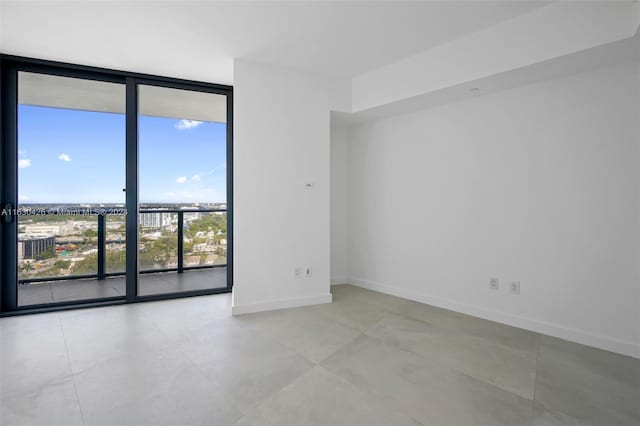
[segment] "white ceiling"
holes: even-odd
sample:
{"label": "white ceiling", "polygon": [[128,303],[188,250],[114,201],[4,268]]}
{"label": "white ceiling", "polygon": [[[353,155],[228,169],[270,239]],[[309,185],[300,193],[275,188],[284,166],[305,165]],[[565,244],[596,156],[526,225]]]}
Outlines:
{"label": "white ceiling", "polygon": [[223,83],[233,83],[233,58],[239,58],[288,66],[308,71],[351,77],[528,12],[549,3],[533,1],[448,1],[374,2],[366,1],[344,2],[215,2],[160,2],[154,1],[114,2],[10,1],[0,0],[0,48],[2,52],[105,67]]}
{"label": "white ceiling", "polygon": [[[24,72],[18,72],[18,104],[52,107],[90,111],[109,112],[123,114],[125,110],[125,85],[123,84]],[[226,122],[227,96],[211,93],[183,90],[157,86],[139,85],[139,114],[149,116],[224,123]]]}

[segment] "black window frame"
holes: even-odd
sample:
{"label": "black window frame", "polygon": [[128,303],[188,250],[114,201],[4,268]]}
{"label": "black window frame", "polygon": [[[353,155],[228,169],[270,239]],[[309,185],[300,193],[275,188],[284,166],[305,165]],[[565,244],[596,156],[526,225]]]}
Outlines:
{"label": "black window frame", "polygon": [[[0,317],[14,315],[123,304],[225,293],[232,291],[233,281],[233,86],[95,67],[12,55],[0,54],[0,210],[9,207],[15,208],[17,201],[17,82],[18,72],[31,72],[59,76],[125,84],[126,96],[126,204],[127,208],[126,231],[127,242],[134,241],[134,255],[127,254],[126,281],[126,297],[80,300],[41,305],[17,306],[18,277],[16,265],[9,265],[9,257],[16,259],[17,246],[13,243],[17,238],[17,226],[6,226],[2,217],[0,225]],[[227,240],[226,287],[139,296],[137,290],[139,272],[137,268],[137,247],[139,206],[138,193],[138,89],[139,85],[147,85],[225,95],[227,102],[226,142]],[[13,256],[7,255],[13,251]]]}

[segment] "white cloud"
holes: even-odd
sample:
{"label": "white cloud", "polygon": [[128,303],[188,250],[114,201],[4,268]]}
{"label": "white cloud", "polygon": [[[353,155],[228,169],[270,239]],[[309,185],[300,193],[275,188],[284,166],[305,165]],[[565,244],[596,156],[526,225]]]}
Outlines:
{"label": "white cloud", "polygon": [[26,195],[20,194],[18,196],[18,201],[23,201],[21,202],[30,201],[30,197]]}
{"label": "white cloud", "polygon": [[190,120],[181,120],[173,126],[178,130],[182,130],[194,128],[202,124],[203,123],[202,121]]}
{"label": "white cloud", "polygon": [[31,159],[19,159],[18,162],[18,167],[21,168],[27,168],[31,166]]}
{"label": "white cloud", "polygon": [[181,176],[176,179],[176,182],[181,184],[186,182],[187,181],[187,177],[185,176]]}
{"label": "white cloud", "polygon": [[63,161],[68,162],[72,161],[70,156],[68,154],[64,153],[60,154],[57,158]]}
{"label": "white cloud", "polygon": [[191,179],[193,182],[197,182],[201,181],[201,176],[197,174],[191,177]]}

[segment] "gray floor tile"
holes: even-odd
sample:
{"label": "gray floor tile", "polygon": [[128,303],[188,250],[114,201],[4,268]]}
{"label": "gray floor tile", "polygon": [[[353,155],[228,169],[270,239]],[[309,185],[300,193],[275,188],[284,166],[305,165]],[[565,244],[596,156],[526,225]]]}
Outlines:
{"label": "gray floor tile", "polygon": [[441,365],[429,361],[417,355],[390,346],[378,340],[363,335],[354,342],[321,364],[326,368],[364,390],[371,392],[389,401],[398,409],[424,424],[443,425],[529,425],[532,417],[532,401],[521,397]]}
{"label": "gray floor tile", "polygon": [[448,328],[387,313],[382,320],[365,333],[370,336],[420,355],[435,362],[441,363],[478,379],[482,380],[526,398],[533,399],[535,382],[537,348],[533,347],[528,351],[515,350],[469,334]]}
{"label": "gray floor tile", "polygon": [[585,424],[572,417],[562,413],[550,411],[540,404],[536,403],[534,409],[533,426],[586,426]]}
{"label": "gray floor tile", "polygon": [[560,362],[578,365],[587,370],[596,374],[635,386],[640,386],[640,359],[633,358],[594,348],[560,339],[547,336],[540,336],[540,359],[544,366],[547,361],[556,362]]}
{"label": "gray floor tile", "polygon": [[449,329],[487,340],[493,344],[497,344],[516,350],[536,352],[538,343],[538,334],[502,324],[470,316],[417,302],[407,300],[397,308],[392,310],[396,314],[423,321]]}
{"label": "gray floor tile", "polygon": [[[410,424],[414,421],[429,425],[520,425],[549,426],[640,425],[640,360],[618,355],[351,286],[333,287],[334,304],[232,317],[230,294],[0,319],[0,418],[3,424],[89,424],[116,425],[263,424]],[[153,275],[143,277],[155,290],[172,288],[166,278]],[[54,290],[46,284],[31,295],[53,299]],[[180,278],[183,286],[201,285],[202,281],[186,274]],[[117,279],[108,283],[117,291]]]}
{"label": "gray floor tile", "polygon": [[378,305],[361,302],[354,300],[348,301],[344,299],[339,295],[334,295],[333,303],[314,306],[308,308],[309,310],[318,312],[325,317],[360,331],[365,331],[383,318],[385,309]]}
{"label": "gray floor tile", "polygon": [[72,376],[58,314],[55,313],[21,317],[5,318],[0,321],[0,385],[3,397],[17,396],[36,393],[50,385],[62,382]]}
{"label": "gray floor tile", "polygon": [[177,341],[187,339],[198,333],[201,327],[213,327],[231,322],[238,322],[231,314],[231,294],[219,294],[221,295],[202,296],[195,299],[187,298],[152,302],[140,304],[136,306],[168,339]]}
{"label": "gray floor tile", "polygon": [[133,356],[139,353],[157,351],[173,344],[141,311],[136,305],[122,305],[94,309],[63,312],[59,314],[72,369],[75,374],[81,372],[102,361],[124,355]]}
{"label": "gray floor tile", "polygon": [[586,424],[593,425],[640,425],[640,388],[637,377],[640,360],[630,358],[549,337],[543,337],[540,344],[536,386],[536,401],[549,410],[566,414]]}
{"label": "gray floor tile", "polygon": [[371,304],[379,307],[387,311],[390,310],[396,310],[404,306],[407,300],[405,299],[387,295],[377,292],[367,290],[350,285],[340,285],[332,287],[332,293],[336,301],[347,303],[354,302]]}
{"label": "gray floor tile", "polygon": [[10,396],[3,396],[0,402],[0,423],[4,426],[16,426],[20,425],[31,426],[36,425],[40,426],[47,425],[55,426],[60,425],[83,425],[82,414],[72,378],[68,378],[51,381],[31,389],[26,393]]}
{"label": "gray floor tile", "polygon": [[207,424],[230,424],[239,418],[242,414],[227,396],[226,391],[204,375],[182,352],[176,349],[169,349],[156,352],[150,352],[113,358],[95,365],[75,377],[78,394],[86,425],[174,425]]}
{"label": "gray floor tile", "polygon": [[354,339],[361,333],[357,330],[330,319],[313,310],[306,308],[298,308],[248,315],[240,318],[254,329],[277,340],[286,346],[291,348],[308,359],[316,363],[321,361]]}
{"label": "gray floor tile", "polygon": [[188,340],[181,342],[180,348],[206,375],[221,385],[241,409],[246,410],[291,382],[311,368],[313,364],[302,356],[273,339],[260,334],[237,323],[219,326],[202,328],[198,334]]}
{"label": "gray floor tile", "polygon": [[347,425],[354,426],[361,425],[365,426],[374,425],[419,425],[416,421],[392,408],[376,397],[360,390],[351,384],[339,378],[320,367],[316,367],[311,370],[280,391],[271,396],[239,421],[236,425],[319,425]]}

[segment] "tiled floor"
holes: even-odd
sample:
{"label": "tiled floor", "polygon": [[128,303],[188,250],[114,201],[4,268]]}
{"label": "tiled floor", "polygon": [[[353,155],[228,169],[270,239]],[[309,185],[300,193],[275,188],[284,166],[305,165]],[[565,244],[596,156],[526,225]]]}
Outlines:
{"label": "tiled floor", "polygon": [[634,359],[349,286],[333,287],[334,304],[234,317],[230,315],[230,294],[1,319],[1,425],[211,425],[215,424],[320,425],[640,425],[640,360]]}
{"label": "tiled floor", "polygon": [[[36,305],[41,304],[123,296],[125,295],[125,277],[111,277],[103,280],[89,279],[45,282],[20,285],[18,289],[19,306]],[[219,268],[187,270],[180,274],[174,272],[139,274],[139,295],[148,295],[217,288],[226,288],[226,267],[217,267]]]}

